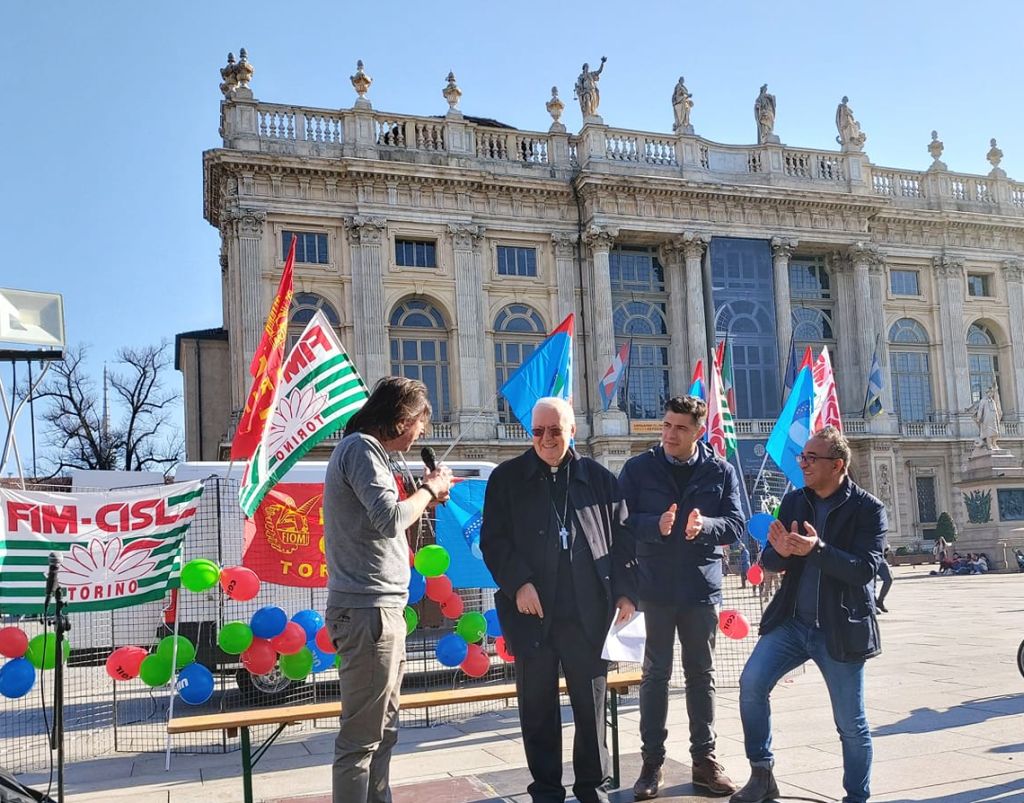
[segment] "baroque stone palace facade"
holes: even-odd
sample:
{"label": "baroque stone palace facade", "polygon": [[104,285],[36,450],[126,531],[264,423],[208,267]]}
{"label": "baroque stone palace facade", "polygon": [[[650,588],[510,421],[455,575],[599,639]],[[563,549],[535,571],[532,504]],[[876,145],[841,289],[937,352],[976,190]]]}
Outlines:
{"label": "baroque stone palace facade", "polygon": [[[933,134],[930,166],[922,171],[876,166],[864,151],[864,138],[845,101],[837,111],[838,150],[820,150],[784,145],[774,133],[775,100],[763,87],[755,108],[757,145],[724,145],[700,137],[690,121],[691,97],[680,79],[674,95],[675,133],[653,133],[610,127],[597,113],[596,73],[584,71],[577,83],[585,123],[575,135],[558,121],[564,106],[555,93],[547,105],[554,121],[547,132],[525,131],[463,114],[454,75],[442,90],[448,113],[424,117],[376,111],[366,96],[370,81],[359,64],[351,109],[318,109],[258,101],[249,87],[252,68],[245,60],[225,66],[219,147],[204,153],[204,215],[222,235],[223,328],[179,334],[177,360],[185,378],[187,445],[189,459],[223,458],[250,381],[247,371],[293,235],[299,236],[292,326],[296,335],[316,308],[324,309],[369,385],[389,372],[418,376],[431,388],[436,419],[430,437],[441,450],[458,438],[452,458],[501,460],[520,452],[529,442],[497,396],[498,385],[566,314],[576,312],[575,393],[579,445],[613,468],[657,439],[664,397],[686,392],[696,359],[707,359],[709,344],[729,337],[735,367],[738,428],[744,472],[754,477],[779,406],[789,351],[828,346],[836,371],[844,424],[855,449],[854,476],[888,504],[894,546],[929,538],[943,510],[961,525],[969,518],[959,483],[979,428],[967,409],[994,383],[1001,403],[1001,445],[1020,456],[1024,425],[1024,185],[1007,179],[993,140],[987,175],[953,174],[940,159],[943,145]],[[630,381],[608,411],[603,410],[596,384],[625,342],[632,342]],[[883,414],[864,416],[867,377],[876,351],[884,371]],[[1011,495],[1003,514],[1024,516],[1024,489],[1019,512]]]}

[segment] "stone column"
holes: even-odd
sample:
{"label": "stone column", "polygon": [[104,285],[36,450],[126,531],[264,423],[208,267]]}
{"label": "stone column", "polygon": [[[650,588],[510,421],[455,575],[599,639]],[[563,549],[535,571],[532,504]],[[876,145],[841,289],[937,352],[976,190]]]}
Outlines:
{"label": "stone column", "polygon": [[[609,252],[618,234],[618,229],[595,226],[590,227],[583,239],[590,249],[592,260],[592,289],[591,308],[593,312],[591,327],[592,335],[590,342],[590,376],[594,386],[613,359],[615,348],[612,297],[611,293]],[[595,398],[593,415],[594,435],[624,435],[627,431],[626,415],[614,408],[604,411],[600,410],[600,404]]]}
{"label": "stone column", "polygon": [[669,347],[669,362],[670,394],[675,395],[685,394],[689,388],[692,375],[693,364],[688,364],[687,301],[685,266],[685,244],[682,238],[675,238],[659,248],[659,257],[664,267],[668,302],[668,323],[671,339]]}
{"label": "stone column", "polygon": [[251,382],[248,369],[261,338],[267,312],[262,303],[263,288],[262,284],[261,250],[266,214],[263,210],[236,208],[225,212],[226,223],[222,225],[222,236],[228,237],[229,284],[233,300],[232,311],[228,322],[229,338],[235,345],[231,348],[232,392],[233,409],[237,411],[243,409]]}
{"label": "stone column", "polygon": [[460,403],[456,418],[460,426],[460,433],[472,438],[493,438],[497,412],[481,415],[482,406],[487,399],[483,399],[486,371],[485,350],[486,344],[483,334],[487,328],[484,318],[483,270],[480,249],[485,229],[478,225],[449,224],[448,229],[451,235],[454,253],[454,266],[456,319],[455,323],[459,362]]}
{"label": "stone column", "polygon": [[858,365],[858,332],[859,326],[851,260],[847,255],[836,252],[829,259],[835,293],[836,355],[833,361],[842,414],[846,416],[860,416],[862,412],[867,376],[861,377]]}
{"label": "stone column", "polygon": [[692,371],[698,359],[705,360],[705,378],[710,377],[708,361],[709,350],[708,346],[703,288],[702,263],[710,238],[703,233],[685,232],[681,238],[685,264],[686,308],[686,322],[688,358],[688,371]]}
{"label": "stone column", "polygon": [[576,299],[576,247],[580,236],[575,232],[553,232],[551,236],[554,255],[556,292],[554,319],[551,323],[551,329],[571,313],[577,312],[576,329],[576,346],[573,365],[573,403],[579,425],[586,417],[586,396],[583,386],[582,346],[584,338],[589,334],[583,331]]}
{"label": "stone column", "polygon": [[964,320],[965,271],[963,261],[943,255],[932,259],[933,270],[937,279],[941,341],[943,345],[943,367],[946,390],[946,404],[951,415],[958,425],[966,422],[969,418],[962,413],[970,406],[970,386]]}
{"label": "stone column", "polygon": [[[1014,397],[1017,421],[1024,420],[1024,260],[1012,259],[1002,262],[1003,276],[1006,284],[1009,313],[1009,336],[1014,382]],[[1006,393],[1003,398],[1007,399]]]}
{"label": "stone column", "polygon": [[849,251],[853,269],[853,286],[856,315],[854,326],[857,347],[856,376],[862,377],[865,384],[870,369],[876,338],[874,327],[875,314],[871,307],[871,294],[870,271],[872,265],[881,261],[881,256],[876,246],[871,243],[854,243]]}
{"label": "stone column", "polygon": [[387,222],[384,217],[369,217],[356,215],[346,221],[351,251],[353,316],[355,352],[352,356],[365,382],[371,387],[379,379],[390,374],[389,348],[384,290],[384,258],[382,248]]}
{"label": "stone column", "polygon": [[781,376],[784,384],[789,357],[793,329],[792,322],[792,308],[790,295],[789,264],[790,257],[798,244],[797,240],[774,237],[771,241],[773,260],[773,273],[777,335]]}

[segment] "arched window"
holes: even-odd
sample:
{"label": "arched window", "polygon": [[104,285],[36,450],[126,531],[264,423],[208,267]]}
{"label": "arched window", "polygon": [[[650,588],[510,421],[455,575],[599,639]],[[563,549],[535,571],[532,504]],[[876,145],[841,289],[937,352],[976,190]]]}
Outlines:
{"label": "arched window", "polygon": [[[530,306],[523,304],[511,304],[501,309],[494,320],[494,345],[496,386],[499,390],[505,382],[533,352],[539,343],[544,340],[546,331],[543,322],[537,312]],[[516,419],[503,395],[499,393],[498,398],[499,421],[503,423],[515,423]]]}
{"label": "arched window", "polygon": [[325,298],[317,294],[305,292],[294,293],[289,313],[288,342],[288,349],[294,346],[306,326],[318,310],[323,312],[331,325],[337,330],[341,326],[340,318],[334,306]]}
{"label": "arched window", "polygon": [[889,355],[891,380],[897,417],[901,421],[927,421],[933,412],[933,405],[928,347],[929,339],[926,331],[918,322],[904,317],[893,324],[889,332]]}
{"label": "arched window", "polygon": [[669,394],[668,354],[670,339],[666,319],[667,295],[665,289],[664,272],[654,247],[624,245],[614,247],[610,253],[610,274],[613,308],[613,320],[616,351],[632,340],[629,361],[618,392],[618,406],[632,419],[658,420],[662,417]]}
{"label": "arched window", "polygon": [[427,386],[433,413],[433,421],[447,421],[451,414],[448,344],[448,328],[441,312],[426,300],[410,299],[396,307],[390,317],[390,358],[392,374],[420,380]]}
{"label": "arched window", "polygon": [[975,322],[969,328],[967,336],[967,344],[970,384],[972,401],[977,401],[983,396],[990,386],[995,385],[999,391],[1000,401],[1002,401],[1001,383],[999,381],[998,343],[991,330],[981,322]]}
{"label": "arched window", "polygon": [[795,255],[790,261],[789,270],[792,334],[796,353],[801,356],[807,347],[811,347],[814,354],[820,353],[822,346],[828,346],[834,366],[836,356],[834,325],[832,280],[823,256],[800,257]]}
{"label": "arched window", "polygon": [[732,411],[733,417],[752,418],[767,418],[777,412],[780,398],[778,378],[775,322],[768,307],[760,301],[748,300],[734,300],[720,306],[716,313],[715,329],[717,341],[729,340],[733,358],[733,384],[737,410]]}

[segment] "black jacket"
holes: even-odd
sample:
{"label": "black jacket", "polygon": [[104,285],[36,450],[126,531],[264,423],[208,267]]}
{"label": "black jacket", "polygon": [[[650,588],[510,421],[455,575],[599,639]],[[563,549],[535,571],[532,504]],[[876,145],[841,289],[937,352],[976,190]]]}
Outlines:
{"label": "black jacket", "polygon": [[[636,544],[639,592],[641,599],[671,605],[716,604],[721,602],[722,572],[722,546],[734,543],[743,532],[744,520],[741,508],[739,483],[734,467],[716,457],[707,443],[697,442],[698,459],[687,487],[680,492],[662,447],[658,446],[627,461],[619,477],[620,489],[629,511],[628,523]],[[684,532],[688,516],[695,507],[699,509],[705,521],[703,532],[690,542],[685,539]],[[673,502],[678,504],[676,523],[669,536],[662,537],[658,524],[660,518]]]}
{"label": "black jacket", "polygon": [[[873,657],[882,651],[872,586],[873,579],[881,562],[888,527],[885,507],[880,501],[848,479],[846,486],[839,491],[846,497],[828,513],[824,532],[820,534],[825,546],[802,557],[783,558],[768,544],[762,554],[763,567],[771,571],[785,571],[781,586],[762,616],[760,630],[763,636],[794,615],[800,577],[808,561],[816,564],[821,571],[818,601],[819,624],[825,635],[829,653],[836,661],[853,662]],[[803,522],[814,522],[814,493],[806,488],[787,493],[781,504],[779,519],[789,530],[795,520],[800,532],[804,532]]]}
{"label": "black jacket", "polygon": [[[505,640],[514,654],[525,655],[541,646],[554,618],[559,549],[557,532],[552,528],[551,505],[546,476],[548,469],[532,449],[498,466],[488,478],[479,543],[485,563],[499,587],[494,599]],[[630,534],[625,525],[626,509],[620,498],[615,477],[597,462],[574,453],[570,465],[569,502],[575,519],[573,560],[574,584],[579,589],[589,585],[598,589],[594,597],[600,600],[599,609],[581,611],[581,623],[589,641],[597,646],[602,644],[614,611],[614,602],[623,595],[636,602],[632,567],[633,553]],[[516,592],[527,582],[534,583],[546,617],[520,614],[515,603]]]}

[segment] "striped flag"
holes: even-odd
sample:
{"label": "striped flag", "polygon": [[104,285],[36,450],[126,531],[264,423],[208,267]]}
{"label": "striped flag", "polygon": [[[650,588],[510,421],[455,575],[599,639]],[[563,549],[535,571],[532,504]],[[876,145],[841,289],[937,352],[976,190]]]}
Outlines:
{"label": "striped flag", "polygon": [[812,432],[816,432],[827,426],[833,426],[842,431],[842,425],[835,379],[828,352],[827,346],[823,346],[818,358],[812,368],[814,395],[812,414]]}
{"label": "striped flag", "polygon": [[716,455],[725,460],[730,459],[737,449],[737,443],[735,425],[726,396],[722,380],[721,369],[716,355],[714,359],[710,379],[708,397],[708,420],[707,424],[708,440]]}
{"label": "striped flag", "polygon": [[180,586],[181,550],[183,539],[195,514],[203,488],[199,481],[141,488],[69,494],[0,489],[3,531],[0,542],[0,614],[43,614],[49,553],[56,553],[62,560],[57,580],[66,593],[67,608],[70,612],[111,610],[163,599],[168,591]]}
{"label": "striped flag", "polygon": [[284,361],[273,404],[259,443],[247,466],[239,492],[240,506],[247,516],[252,516],[265,495],[312,446],[336,433],[365,402],[368,397],[367,388],[323,313],[317,311]]}
{"label": "striped flag", "polygon": [[868,381],[868,385],[865,403],[865,413],[869,416],[873,417],[883,412],[881,396],[883,388],[883,374],[879,356],[878,342],[873,355]]}
{"label": "striped flag", "polygon": [[599,386],[599,391],[603,401],[604,409],[608,409],[615,395],[616,390],[629,360],[630,345],[628,341],[621,348],[614,358],[601,380]]}
{"label": "striped flag", "polygon": [[293,274],[297,237],[293,235],[277,293],[273,302],[265,324],[263,334],[250,366],[253,382],[233,439],[231,450],[231,460],[247,459],[254,453],[266,424],[266,420],[272,409],[277,386],[280,382],[281,365],[287,336],[288,314],[293,293]]}

